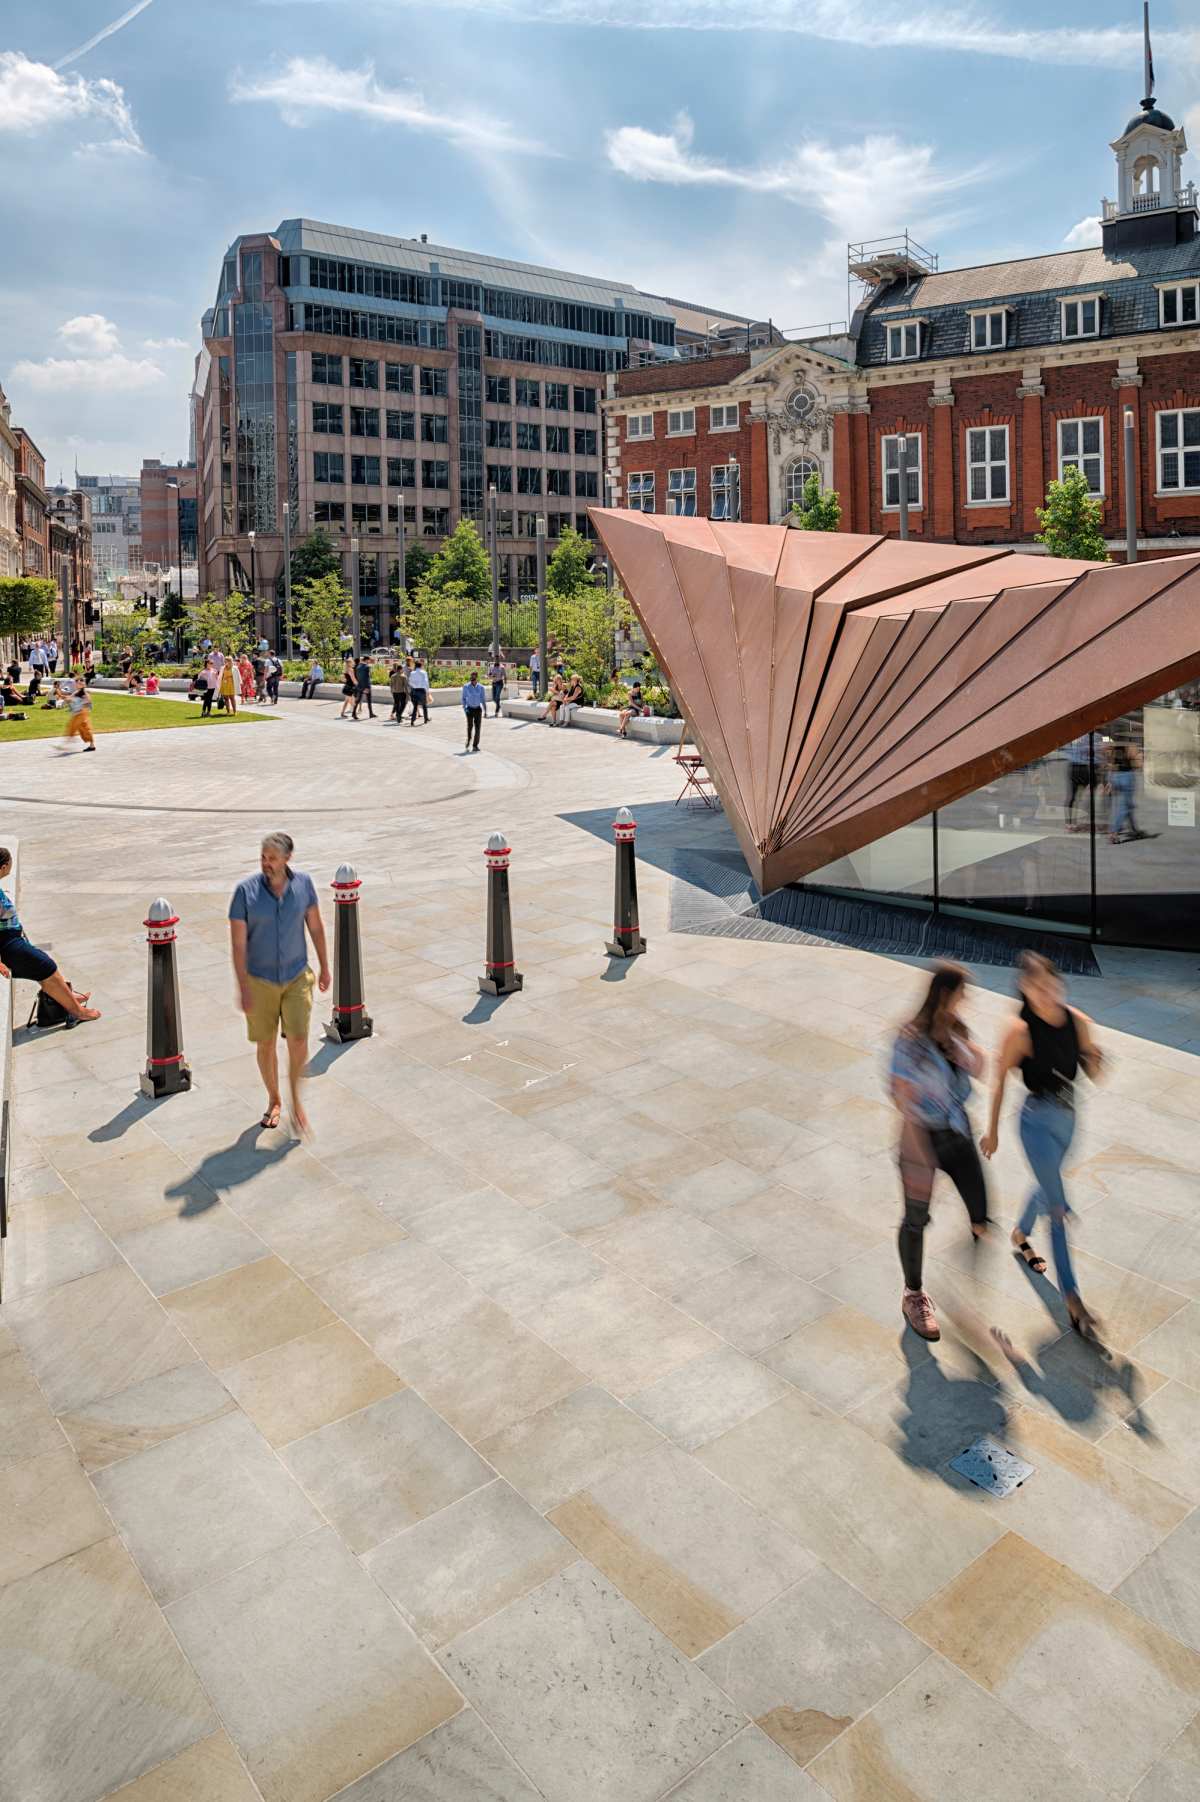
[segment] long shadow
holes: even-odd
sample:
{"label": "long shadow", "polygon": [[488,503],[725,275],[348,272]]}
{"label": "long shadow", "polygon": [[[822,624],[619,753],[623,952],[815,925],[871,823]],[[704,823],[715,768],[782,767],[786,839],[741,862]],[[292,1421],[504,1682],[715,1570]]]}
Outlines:
{"label": "long shadow", "polygon": [[629,971],[631,964],[634,960],[622,957],[610,957],[607,968],[602,972],[601,980],[608,982],[621,982],[625,980]]}
{"label": "long shadow", "polygon": [[462,1016],[463,1023],[468,1025],[485,1024],[491,1019],[509,997],[506,995],[496,996],[480,993],[470,1010]]}
{"label": "long shadow", "polygon": [[206,1155],[194,1170],[164,1191],[166,1198],[183,1200],[178,1216],[184,1218],[201,1214],[219,1204],[220,1193],[250,1183],[265,1170],[281,1163],[299,1147],[299,1140],[291,1139],[260,1152],[257,1143],[262,1127],[255,1123],[243,1131],[231,1145]]}
{"label": "long shadow", "polygon": [[328,1072],[353,1047],[351,1042],[326,1039],[320,1045],[305,1067],[306,1077],[318,1077]]}
{"label": "long shadow", "polygon": [[[734,834],[724,813],[707,809],[690,811],[669,801],[640,802],[632,807],[638,827],[637,850],[638,859],[668,873],[673,873],[676,852],[688,849],[749,876]],[[612,806],[562,814],[558,817],[612,846],[612,822],[618,805],[626,804],[618,797]]]}
{"label": "long shadow", "polygon": [[960,1342],[977,1374],[963,1378],[948,1374],[927,1344],[906,1326],[901,1339],[901,1349],[910,1370],[904,1397],[907,1411],[898,1422],[900,1457],[913,1468],[936,1477],[960,1493],[970,1489],[980,1498],[983,1493],[947,1467],[948,1461],[985,1433],[1001,1441],[1008,1423],[1008,1411],[991,1369],[965,1339]]}
{"label": "long shadow", "polygon": [[119,1139],[136,1123],[151,1116],[166,1098],[153,1099],[139,1095],[131,1099],[112,1119],[98,1126],[88,1133],[87,1138],[92,1143],[106,1143]]}

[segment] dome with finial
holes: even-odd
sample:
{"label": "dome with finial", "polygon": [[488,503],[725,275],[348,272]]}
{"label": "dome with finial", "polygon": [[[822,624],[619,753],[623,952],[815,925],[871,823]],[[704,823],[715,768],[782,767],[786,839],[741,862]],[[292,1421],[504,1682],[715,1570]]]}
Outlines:
{"label": "dome with finial", "polygon": [[1128,122],[1121,136],[1125,136],[1143,126],[1148,125],[1172,133],[1175,129],[1174,121],[1160,109],[1156,105],[1152,96],[1142,102],[1142,111]]}

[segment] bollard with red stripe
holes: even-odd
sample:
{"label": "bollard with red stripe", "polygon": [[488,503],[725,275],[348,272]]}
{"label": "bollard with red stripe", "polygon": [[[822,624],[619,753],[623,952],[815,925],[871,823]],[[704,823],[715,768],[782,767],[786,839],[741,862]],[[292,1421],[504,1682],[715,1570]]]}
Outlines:
{"label": "bollard with red stripe", "polygon": [[335,899],[333,1017],[327,1028],[327,1037],[336,1042],[347,1042],[373,1036],[373,1022],[365,1007],[359,912],[361,882],[352,866],[343,863],[338,869],[332,884]]}
{"label": "bollard with red stripe", "polygon": [[488,871],[487,939],[485,953],[485,974],[478,979],[480,992],[500,997],[522,990],[524,978],[515,968],[508,875],[511,852],[503,833],[492,833],[484,853]]}
{"label": "bollard with red stripe", "polygon": [[606,946],[609,956],[630,958],[643,954],[647,947],[639,925],[635,853],[636,823],[629,809],[624,807],[619,809],[613,825],[616,848],[614,907],[614,938]]}
{"label": "bollard with red stripe", "polygon": [[176,928],[179,922],[169,901],[160,897],[153,901],[145,921],[149,951],[147,1006],[147,1062],[140,1079],[141,1093],[155,1099],[191,1089],[192,1075],[183,1053],[181,1015],[176,957]]}

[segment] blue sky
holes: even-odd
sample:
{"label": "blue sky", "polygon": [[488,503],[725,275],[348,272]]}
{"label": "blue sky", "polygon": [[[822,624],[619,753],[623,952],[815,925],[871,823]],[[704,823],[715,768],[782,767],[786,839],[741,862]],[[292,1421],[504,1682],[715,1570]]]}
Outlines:
{"label": "blue sky", "polygon": [[[187,454],[186,398],[202,309],[212,301],[222,252],[238,231],[265,229],[298,214],[562,265],[797,327],[845,314],[844,241],[907,226],[951,265],[1039,252],[1086,239],[1101,196],[1113,190],[1110,142],[1141,99],[1141,17],[1129,0],[883,0],[254,0],[63,0],[10,15],[0,45],[0,216],[6,280],[0,285],[0,383],[48,458],[49,471],[136,471],[143,456]],[[1200,144],[1200,34],[1190,0],[1158,0],[1152,9],[1159,100]]]}

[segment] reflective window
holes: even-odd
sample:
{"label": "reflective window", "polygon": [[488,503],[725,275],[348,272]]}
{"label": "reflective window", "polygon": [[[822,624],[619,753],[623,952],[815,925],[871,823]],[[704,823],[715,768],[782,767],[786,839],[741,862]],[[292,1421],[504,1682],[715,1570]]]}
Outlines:
{"label": "reflective window", "polygon": [[575,386],[573,394],[574,410],[590,414],[594,414],[597,410],[597,389],[590,387]]}
{"label": "reflective window", "polygon": [[1200,942],[1200,686],[1193,682],[1119,719],[1095,733],[1097,926],[1099,937],[1113,941],[1196,950]]}
{"label": "reflective window", "polygon": [[345,507],[342,501],[317,500],[314,505],[314,523],[320,525],[333,526],[340,530],[345,526]]}
{"label": "reflective window", "polygon": [[653,472],[633,472],[628,475],[628,505],[631,510],[638,510],[648,513],[654,513],[654,492],[655,478]]}
{"label": "reflective window", "polygon": [[415,416],[413,412],[388,409],[386,415],[387,435],[389,439],[413,439],[415,435]]}
{"label": "reflective window", "polygon": [[414,393],[414,370],[411,364],[385,363],[385,388],[387,392],[409,394]]}
{"label": "reflective window", "polygon": [[[238,530],[272,532],[277,529],[276,486],[276,421],[273,340],[273,314],[271,304],[252,298],[234,307],[234,366],[236,405],[236,470]],[[242,275],[246,292],[262,294],[261,254],[243,252]]]}
{"label": "reflective window", "polygon": [[803,505],[805,485],[812,474],[820,474],[820,464],[813,458],[800,457],[793,460],[788,466],[785,472],[784,499],[785,507],[790,508]]}
{"label": "reflective window", "polygon": [[313,402],[312,407],[312,428],[314,433],[343,435],[343,409],[341,405],[318,402]]}
{"label": "reflective window", "polygon": [[549,410],[567,411],[570,403],[568,384],[559,382],[546,382],[544,396],[544,409]]}
{"label": "reflective window", "polygon": [[541,440],[541,425],[522,422],[518,422],[516,428],[516,449],[523,451],[540,451],[542,447]]}
{"label": "reflective window", "polygon": [[575,470],[575,493],[576,497],[598,498],[598,484],[599,480],[597,472],[593,471]]}
{"label": "reflective window", "polygon": [[511,405],[511,377],[490,375],[486,379],[486,399],[490,404]]}
{"label": "reflective window", "polygon": [[450,485],[449,470],[449,462],[445,460],[423,460],[421,466],[423,488],[441,488],[448,489]]}
{"label": "reflective window", "polygon": [[541,403],[541,385],[539,381],[523,378],[517,378],[515,385],[515,404],[519,407],[539,407]]}
{"label": "reflective window", "polygon": [[350,432],[352,436],[379,437],[379,409],[372,407],[351,407],[349,411],[350,415]]}
{"label": "reflective window", "polygon": [[[901,435],[884,435],[880,440],[881,448],[883,487],[883,505],[885,509],[898,509],[900,496],[900,453]],[[923,439],[919,433],[906,433],[907,505],[919,508],[922,503],[922,469]]]}
{"label": "reflective window", "polygon": [[314,384],[342,386],[343,382],[344,361],[342,356],[322,353],[313,353],[311,359],[311,379]]}
{"label": "reflective window", "polygon": [[349,386],[354,387],[377,389],[379,385],[378,362],[373,359],[366,359],[352,356],[349,360]]}
{"label": "reflective window", "polygon": [[422,508],[422,535],[428,537],[441,537],[448,536],[450,532],[450,508],[445,506],[432,507],[426,506]]}
{"label": "reflective window", "polygon": [[1200,409],[1193,408],[1157,413],[1158,455],[1158,489],[1163,492],[1200,490]]}
{"label": "reflective window", "polygon": [[598,455],[598,432],[594,429],[581,429],[577,428],[574,433],[574,447],[576,455],[593,457]]}
{"label": "reflective window", "polygon": [[813,873],[804,879],[807,884],[855,891],[859,890],[924,901],[934,893],[934,862],[932,816],[927,815],[912,825],[897,830]]}
{"label": "reflective window", "polygon": [[421,425],[421,437],[423,442],[438,443],[448,443],[448,420],[446,415],[433,415],[427,414],[422,416]]}
{"label": "reflective window", "polygon": [[570,496],[572,492],[571,472],[569,468],[558,468],[550,467],[545,470],[546,486],[546,495]]}
{"label": "reflective window", "polygon": [[423,367],[420,372],[420,392],[424,397],[448,397],[448,370],[440,367]]}
{"label": "reflective window", "polygon": [[971,428],[967,433],[968,498],[970,502],[1007,501],[1009,497],[1009,478],[1008,427]]}
{"label": "reflective window", "polygon": [[486,428],[486,443],[489,448],[512,449],[512,426],[510,421],[489,419],[485,422]]}
{"label": "reflective window", "polygon": [[569,427],[561,426],[548,426],[545,430],[546,452],[553,454],[569,454],[571,446],[571,435]]}
{"label": "reflective window", "polygon": [[410,457],[387,457],[387,477],[388,485],[393,487],[410,488],[415,486],[415,459]]}
{"label": "reflective window", "polygon": [[666,508],[668,514],[694,516],[696,512],[696,470],[692,468],[676,468],[668,471],[668,482]]}
{"label": "reflective window", "polygon": [[489,487],[494,487],[498,493],[508,493],[512,491],[512,466],[506,465],[488,464],[487,469],[487,482]]}
{"label": "reflective window", "polygon": [[357,529],[364,529],[371,533],[379,533],[381,509],[379,503],[353,502],[351,509],[352,526]]}
{"label": "reflective window", "polygon": [[1090,923],[1089,770],[1087,735],[1021,768],[1004,773],[982,788],[938,811],[939,893],[944,902],[991,914],[1018,915],[1030,921],[1086,927]]}
{"label": "reflective window", "polygon": [[380,458],[376,456],[352,455],[350,461],[352,485],[378,485],[380,478]]}
{"label": "reflective window", "polygon": [[342,483],[344,479],[344,458],[342,452],[313,452],[313,483]]}
{"label": "reflective window", "polygon": [[537,466],[520,466],[517,470],[517,493],[522,494],[532,495],[542,493],[542,469]]}
{"label": "reflective window", "polygon": [[1058,479],[1061,480],[1066,469],[1070,467],[1079,467],[1085,475],[1090,493],[1100,495],[1105,493],[1104,465],[1103,420],[1098,417],[1059,419],[1058,424]]}

